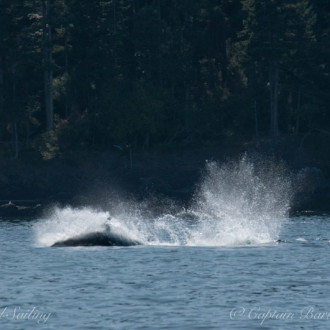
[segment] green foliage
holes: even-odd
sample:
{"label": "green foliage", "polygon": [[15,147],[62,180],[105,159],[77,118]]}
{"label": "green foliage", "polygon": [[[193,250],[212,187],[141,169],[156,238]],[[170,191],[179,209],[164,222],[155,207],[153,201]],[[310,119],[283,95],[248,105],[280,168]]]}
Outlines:
{"label": "green foliage", "polygon": [[[305,134],[312,129],[328,129],[329,122],[330,46],[329,30],[330,6],[321,0],[247,0],[237,1],[225,0],[197,1],[179,0],[159,1],[95,0],[91,1],[65,0],[52,0],[47,24],[51,26],[52,63],[46,64],[54,77],[52,93],[55,123],[54,132],[44,133],[46,129],[44,72],[46,67],[42,0],[2,0],[0,4],[0,142],[13,142],[14,138],[28,146],[30,139],[45,160],[55,157],[60,153],[79,148],[111,149],[114,144],[128,144],[141,148],[167,144],[176,145],[192,143],[216,143],[226,137],[236,135],[251,138],[256,134],[269,135],[270,111],[278,111],[280,134]],[[19,129],[18,134],[9,134],[7,128],[13,125]]]}
{"label": "green foliage", "polygon": [[136,84],[130,89],[126,89],[119,84],[114,88],[106,90],[106,94],[104,98],[105,103],[101,106],[104,110],[100,120],[105,125],[110,139],[118,142],[123,141],[131,143],[137,143],[138,139],[147,139],[157,137],[162,134],[164,129],[163,122],[166,116],[165,110],[173,103],[171,92],[154,86],[149,84]]}
{"label": "green foliage", "polygon": [[59,148],[58,139],[57,135],[55,131],[48,131],[43,133],[35,140],[33,144],[33,148],[40,154],[43,160],[51,160],[58,156],[59,154]]}

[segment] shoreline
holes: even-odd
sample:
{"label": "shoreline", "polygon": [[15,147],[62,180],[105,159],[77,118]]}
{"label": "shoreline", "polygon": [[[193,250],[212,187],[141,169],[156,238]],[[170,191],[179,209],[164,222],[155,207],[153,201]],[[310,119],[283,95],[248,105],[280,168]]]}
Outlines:
{"label": "shoreline", "polygon": [[[74,156],[48,161],[32,161],[29,157],[17,160],[1,159],[0,190],[0,217],[4,217],[8,214],[40,214],[52,205],[79,207],[86,206],[101,208],[107,208],[111,200],[132,199],[142,200],[154,196],[167,199],[172,199],[184,205],[190,202],[203,177],[206,161],[214,161],[221,164],[233,159],[239,159],[244,153],[261,158],[270,158],[277,162],[284,162],[286,166],[294,175],[295,195],[291,208],[292,212],[303,211],[330,211],[330,185],[328,164],[312,158],[308,155],[301,155],[292,141],[284,140],[276,145],[272,144],[268,141],[247,144],[240,143],[236,145],[230,144],[217,147],[209,147],[171,150],[173,151],[134,153],[131,159],[126,155],[113,152],[97,152],[75,153]],[[6,206],[10,201],[17,206],[16,210],[12,207]]]}

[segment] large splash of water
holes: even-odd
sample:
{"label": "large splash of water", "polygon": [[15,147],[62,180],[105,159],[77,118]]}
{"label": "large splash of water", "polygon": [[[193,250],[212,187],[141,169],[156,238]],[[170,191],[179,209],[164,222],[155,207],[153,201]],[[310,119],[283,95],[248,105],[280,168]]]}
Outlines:
{"label": "large splash of water", "polygon": [[48,218],[40,221],[35,226],[38,245],[49,246],[57,241],[92,232],[104,230],[105,224],[110,222],[112,231],[119,235],[138,241],[145,245],[233,246],[238,245],[271,243],[278,239],[283,222],[287,218],[290,205],[291,193],[291,182],[283,166],[277,164],[271,161],[253,161],[244,155],[238,162],[230,162],[220,165],[214,162],[207,163],[203,180],[196,192],[190,207],[183,209],[168,203],[159,210],[160,203],[158,199],[158,213],[154,213],[154,204],[149,202],[140,203],[128,202],[122,202],[108,212],[94,210],[90,208],[75,209],[69,208],[55,208],[51,213]]}
{"label": "large splash of water", "polygon": [[210,244],[214,245],[223,244],[265,243],[277,240],[284,220],[288,215],[291,197],[291,181],[284,167],[269,160],[260,161],[252,161],[245,156],[237,162],[230,162],[221,166],[213,162],[207,164],[206,174],[202,183],[196,194],[193,209],[199,220],[199,232],[193,238],[197,244]]}

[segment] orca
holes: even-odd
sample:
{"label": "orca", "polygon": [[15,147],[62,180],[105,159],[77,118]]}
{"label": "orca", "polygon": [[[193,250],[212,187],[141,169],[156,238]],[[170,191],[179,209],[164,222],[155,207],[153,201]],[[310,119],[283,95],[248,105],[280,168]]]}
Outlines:
{"label": "orca", "polygon": [[132,246],[141,245],[142,243],[132,239],[121,236],[110,231],[110,227],[108,225],[105,231],[92,232],[90,233],[80,235],[70,238],[63,240],[58,241],[54,243],[51,247],[67,247],[90,246]]}

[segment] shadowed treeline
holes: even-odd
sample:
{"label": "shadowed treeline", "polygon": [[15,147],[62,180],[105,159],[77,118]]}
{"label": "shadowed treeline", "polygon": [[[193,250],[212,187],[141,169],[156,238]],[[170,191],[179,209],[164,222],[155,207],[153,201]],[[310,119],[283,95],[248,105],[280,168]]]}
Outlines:
{"label": "shadowed treeline", "polygon": [[2,155],[17,158],[27,152],[36,154],[47,160],[77,150],[121,150],[128,153],[132,150],[216,144],[230,137],[256,138],[295,135],[299,137],[302,145],[315,138],[328,139],[329,107],[330,40],[329,35],[330,5],[321,0],[278,0],[264,1],[244,0],[240,1],[222,0],[213,1],[139,0],[80,1],[74,0],[3,0],[0,4],[0,136]]}

